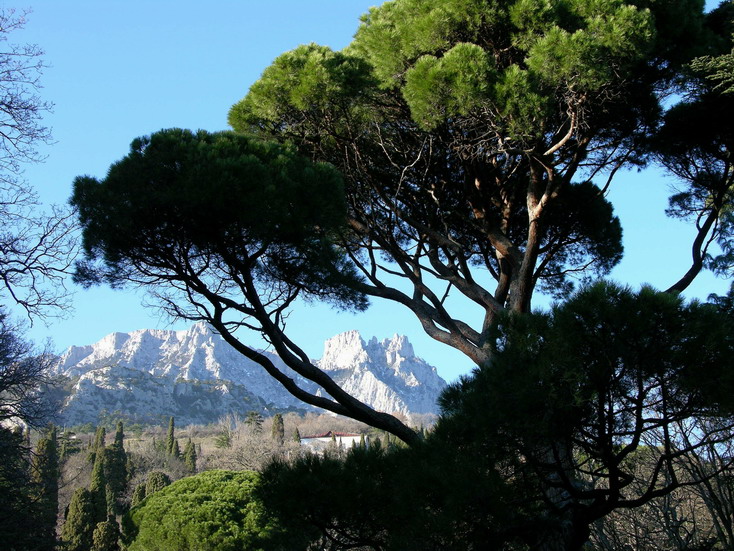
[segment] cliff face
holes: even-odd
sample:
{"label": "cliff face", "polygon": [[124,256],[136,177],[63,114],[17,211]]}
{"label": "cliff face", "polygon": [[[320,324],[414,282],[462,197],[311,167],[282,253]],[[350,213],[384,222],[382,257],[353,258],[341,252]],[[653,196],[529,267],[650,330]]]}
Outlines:
{"label": "cliff face", "polygon": [[[253,409],[267,414],[274,411],[312,409],[291,396],[257,364],[240,355],[204,324],[197,324],[185,331],[143,330],[109,335],[93,345],[71,347],[60,357],[54,370],[55,374],[76,380],[62,410],[62,421],[68,424],[97,422],[100,411],[119,412],[133,419],[152,421],[172,415],[182,424],[212,422],[229,413],[244,414]],[[446,384],[431,366],[416,356],[406,337],[398,336],[379,342],[374,338],[366,343],[356,331],[349,331],[325,342],[323,358],[315,362],[347,391],[379,410],[394,413],[437,413],[436,399]],[[278,356],[265,352],[273,362],[286,371],[304,387],[319,392],[313,383],[304,380],[284,366]]]}
{"label": "cliff face", "polygon": [[406,337],[397,335],[390,339],[379,341],[374,337],[366,344],[357,331],[350,331],[329,339],[325,344],[322,359],[317,362],[318,366],[325,371],[346,391],[379,410],[392,413],[399,412],[408,415],[412,413],[438,413],[435,400],[446,385],[445,381],[437,374],[436,369],[415,355],[412,346]]}

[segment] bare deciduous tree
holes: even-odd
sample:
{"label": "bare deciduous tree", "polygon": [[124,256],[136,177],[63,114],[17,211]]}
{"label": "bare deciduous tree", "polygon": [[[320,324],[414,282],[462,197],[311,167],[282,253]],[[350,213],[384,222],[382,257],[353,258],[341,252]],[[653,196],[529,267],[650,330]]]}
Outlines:
{"label": "bare deciduous tree", "polygon": [[62,312],[69,306],[68,295],[64,280],[75,255],[74,224],[71,211],[64,207],[51,207],[49,211],[43,212],[37,193],[23,177],[23,165],[40,161],[44,160],[37,147],[51,141],[50,129],[43,125],[43,117],[53,106],[39,97],[40,79],[44,68],[43,51],[36,44],[14,44],[9,41],[9,34],[25,26],[27,12],[17,13],[13,9],[0,8],[0,282],[3,288],[3,299],[20,305],[31,319]]}

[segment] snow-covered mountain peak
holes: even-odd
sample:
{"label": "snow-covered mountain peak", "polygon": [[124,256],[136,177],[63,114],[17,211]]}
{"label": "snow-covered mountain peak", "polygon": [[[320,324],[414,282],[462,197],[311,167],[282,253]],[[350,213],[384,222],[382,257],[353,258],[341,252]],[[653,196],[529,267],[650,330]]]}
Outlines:
{"label": "snow-covered mountain peak", "polygon": [[406,336],[395,334],[392,339],[385,339],[382,344],[388,355],[397,360],[397,358],[409,359],[415,357],[415,355],[413,347]]}
{"label": "snow-covered mountain peak", "polygon": [[[265,413],[280,409],[311,409],[291,395],[259,365],[247,359],[230,346],[206,324],[199,323],[184,331],[144,330],[109,335],[92,345],[70,347],[59,359],[54,372],[59,375],[78,379],[79,383],[67,401],[63,415],[68,423],[96,421],[94,412],[119,410],[141,419],[155,419],[172,414],[183,422],[210,422],[229,412],[245,412],[255,409]],[[348,331],[325,341],[323,358],[315,363],[324,370],[347,392],[378,410],[393,413],[437,413],[436,398],[446,385],[433,367],[414,355],[413,348],[406,337],[397,335],[382,341],[372,338],[367,344],[357,331]],[[275,354],[264,352],[270,360],[303,388],[314,393],[321,392],[315,384],[303,379],[286,367]]]}
{"label": "snow-covered mountain peak", "polygon": [[213,330],[210,325],[203,321],[201,321],[194,324],[189,328],[185,330],[178,331],[177,334],[179,340],[183,340],[187,338],[194,338],[201,337],[205,338],[213,336],[215,334]]}
{"label": "snow-covered mountain peak", "polygon": [[327,370],[352,368],[369,361],[369,357],[366,349],[366,345],[359,332],[355,330],[351,330],[332,337],[325,342],[323,355],[318,365],[323,369]]}

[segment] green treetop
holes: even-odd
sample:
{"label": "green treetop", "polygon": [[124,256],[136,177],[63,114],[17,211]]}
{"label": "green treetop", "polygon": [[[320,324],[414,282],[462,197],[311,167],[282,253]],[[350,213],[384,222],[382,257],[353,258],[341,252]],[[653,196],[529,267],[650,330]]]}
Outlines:
{"label": "green treetop", "polygon": [[171,478],[166,473],[159,471],[153,471],[148,474],[145,486],[145,497],[149,496],[167,486],[171,484]]}
{"label": "green treetop", "polygon": [[98,450],[103,450],[105,446],[106,434],[106,428],[101,425],[96,428],[94,440],[91,443],[89,458],[90,462],[94,463],[96,458],[96,454]]}
{"label": "green treetop", "polygon": [[120,548],[118,542],[120,535],[120,533],[118,525],[113,516],[108,518],[108,519],[102,522],[98,523],[94,530],[92,539],[93,541],[90,551],[119,551]]}
{"label": "green treetop", "polygon": [[179,480],[146,499],[143,504],[131,510],[125,518],[125,535],[127,547],[130,551],[140,551],[154,548],[163,551],[192,551],[201,549],[220,550],[277,548],[266,546],[261,539],[271,534],[276,526],[265,514],[254,494],[259,477],[255,472],[209,471]]}
{"label": "green treetop", "polygon": [[96,524],[95,517],[95,505],[90,491],[85,488],[78,488],[74,493],[71,500],[67,516],[63,526],[62,535],[62,540],[69,551],[86,551],[92,548],[93,540],[93,535]]}

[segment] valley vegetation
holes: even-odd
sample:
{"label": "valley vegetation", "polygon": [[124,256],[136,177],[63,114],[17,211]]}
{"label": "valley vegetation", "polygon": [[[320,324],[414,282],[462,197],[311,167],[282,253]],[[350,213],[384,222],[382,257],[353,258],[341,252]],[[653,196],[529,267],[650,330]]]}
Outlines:
{"label": "valley vegetation", "polygon": [[[74,274],[79,284],[143,285],[174,318],[208,322],[232,347],[261,366],[301,401],[391,434],[403,444],[360,446],[349,454],[272,454],[263,462],[244,452],[211,456],[226,468],[171,481],[190,470],[173,425],[153,449],[169,463],[137,479],[133,465],[121,475],[122,458],[145,457],[125,448],[121,426],[110,444],[100,432],[87,449],[78,451],[90,478],[72,493],[60,536],[68,549],[184,549],[203,538],[211,549],[312,549],[435,550],[732,549],[732,430],[734,426],[734,290],[705,302],[684,300],[682,294],[704,269],[732,278],[732,147],[734,6],[730,1],[705,14],[701,1],[536,0],[392,0],[365,14],[351,44],[341,52],[310,43],[279,56],[228,114],[233,131],[214,133],[170,128],[137,139],[103,179],[77,177],[71,202],[81,224],[84,255]],[[429,433],[354,399],[315,365],[287,333],[288,314],[302,298],[360,312],[373,300],[396,301],[415,315],[428,335],[470,358],[477,368],[441,395],[441,417]],[[690,267],[663,290],[626,287],[603,279],[623,256],[621,225],[606,194],[621,171],[655,165],[677,181],[667,214],[691,222]],[[58,434],[51,430],[40,441],[32,460],[9,462],[28,469],[17,503],[38,507],[38,545],[54,546],[51,513],[56,495]],[[289,367],[321,388],[319,393],[300,387],[239,335],[248,330],[260,333]],[[557,300],[547,312],[532,311],[538,292]],[[23,450],[24,435],[8,432],[9,450]],[[224,429],[215,439],[224,449],[237,440]],[[242,440],[253,451],[262,437]]]}
{"label": "valley vegetation", "polygon": [[[16,536],[8,549],[68,549],[76,551],[130,549],[165,549],[176,550],[261,548],[245,541],[245,524],[254,524],[253,532],[273,530],[287,539],[275,515],[266,511],[256,494],[259,490],[259,472],[278,458],[288,463],[315,453],[309,447],[300,443],[300,435],[355,432],[363,434],[367,443],[388,448],[399,446],[397,439],[349,419],[325,415],[277,414],[266,419],[252,411],[246,418],[226,417],[215,425],[176,427],[172,417],[166,426],[134,426],[127,435],[121,421],[109,426],[101,425],[91,432],[89,426],[74,427],[60,432],[54,425],[32,435],[18,431],[11,434],[29,447],[18,447],[15,457],[5,450],[4,459],[11,460],[16,471],[12,480],[5,471],[1,480],[7,490],[5,506],[12,517],[4,517],[3,534]],[[348,449],[335,438],[322,452],[327,457],[344,458]],[[161,491],[171,484],[173,496]],[[8,502],[15,493],[18,502]],[[271,544],[261,543],[262,548],[269,549]],[[25,499],[25,508],[21,507],[20,498]],[[179,509],[171,508],[173,501]]]}

